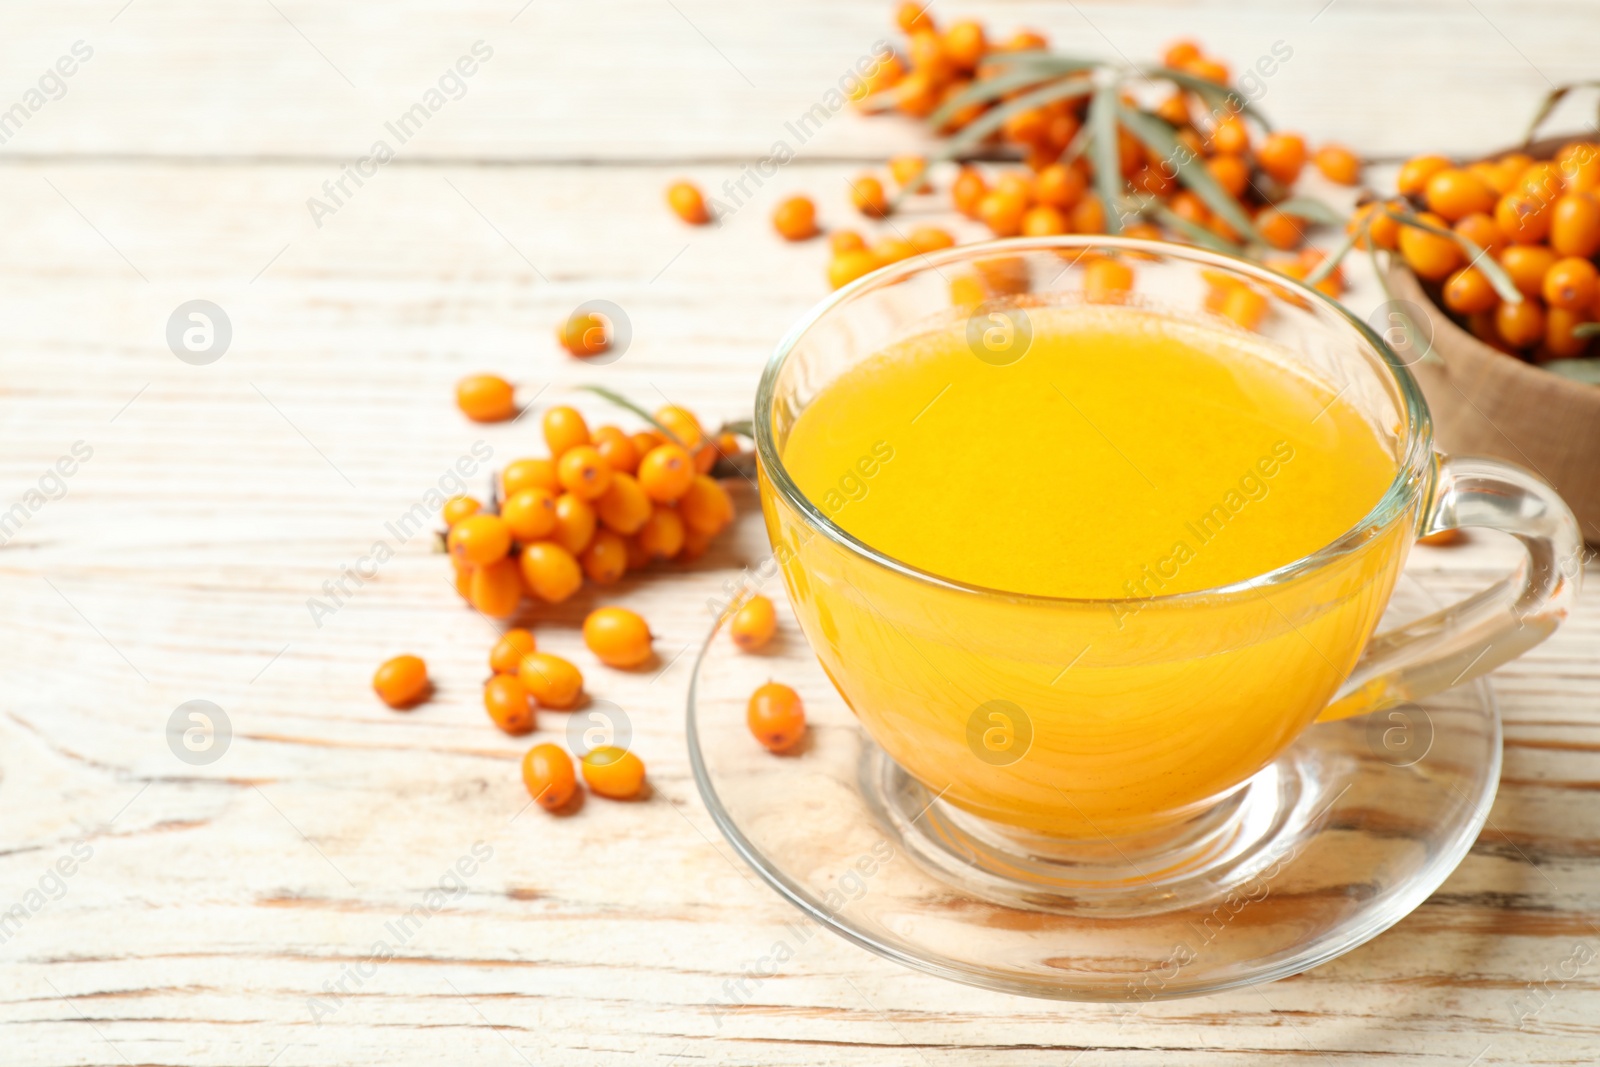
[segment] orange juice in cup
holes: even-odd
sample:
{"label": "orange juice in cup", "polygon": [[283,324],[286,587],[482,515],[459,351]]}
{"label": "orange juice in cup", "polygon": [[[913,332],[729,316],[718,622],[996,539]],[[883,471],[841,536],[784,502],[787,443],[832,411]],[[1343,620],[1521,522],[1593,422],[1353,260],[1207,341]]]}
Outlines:
{"label": "orange juice in cup", "polygon": [[[1436,458],[1416,386],[1371,333],[1324,301],[1284,300],[1256,333],[1243,331],[1205,313],[1201,273],[1227,270],[1270,293],[1256,269],[1208,254],[1134,243],[1148,254],[1128,302],[1097,304],[1066,287],[965,309],[933,310],[947,273],[977,253],[959,249],[856,282],[794,331],[764,375],[756,420],[766,521],[800,625],[832,682],[885,753],[942,802],[1000,825],[1054,838],[1091,840],[1155,832],[1202,813],[1273,761],[1313,721],[1379,709],[1480,673],[1542,639],[1561,618],[1572,592],[1550,561],[1575,557],[1576,533],[1560,500],[1538,481],[1495,461]],[[1521,599],[1468,602],[1407,635],[1368,646],[1416,534],[1461,523],[1512,529],[1534,550],[1535,566],[1511,580]],[[1117,240],[1070,238],[1036,242],[1034,269],[1062,275],[1062,254],[1092,243],[1116,254]]]}

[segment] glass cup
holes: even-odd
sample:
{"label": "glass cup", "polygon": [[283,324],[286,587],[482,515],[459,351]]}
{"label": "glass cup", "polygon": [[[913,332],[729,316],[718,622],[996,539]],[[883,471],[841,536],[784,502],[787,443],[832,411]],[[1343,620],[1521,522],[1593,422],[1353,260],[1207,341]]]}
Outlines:
{"label": "glass cup", "polygon": [[[1427,405],[1411,374],[1383,340],[1336,301],[1253,264],[1194,248],[1105,237],[1071,236],[968,246],[902,262],[841,289],[797,325],[780,345],[760,381],[755,422],[762,500],[767,529],[801,628],[829,677],[877,746],[935,797],[991,829],[1026,838],[1035,853],[1053,842],[1157,841],[1181,827],[1198,828],[1313,723],[1391,708],[1477,677],[1541,642],[1561,623],[1578,592],[1582,544],[1572,513],[1550,487],[1520,468],[1494,459],[1445,457],[1435,452]],[[1138,279],[1122,311],[1240,329],[1206,310],[1206,291],[1224,277],[1270,295],[1271,311],[1255,332],[1377,428],[1394,461],[1394,479],[1369,513],[1339,538],[1306,557],[1227,586],[1184,593],[1109,600],[1033,596],[976,587],[913,567],[851,536],[796,487],[782,461],[790,430],[812,399],[858,362],[920,333],[966,328],[976,357],[999,360],[1053,309],[1085,302],[1080,259],[1106,254],[1128,258]],[[1526,554],[1512,572],[1468,599],[1399,630],[1374,634],[1415,538],[1464,526],[1497,529],[1518,538]],[[952,307],[950,281],[961,274],[981,278],[995,298],[975,307]]]}

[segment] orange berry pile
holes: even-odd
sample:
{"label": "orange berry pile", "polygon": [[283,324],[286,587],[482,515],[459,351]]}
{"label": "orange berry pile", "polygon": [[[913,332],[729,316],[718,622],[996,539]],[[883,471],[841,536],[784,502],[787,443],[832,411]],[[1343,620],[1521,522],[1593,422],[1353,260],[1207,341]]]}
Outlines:
{"label": "orange berry pile", "polygon": [[[1407,160],[1396,177],[1399,199],[1366,205],[1354,225],[1366,223],[1369,242],[1399,254],[1435,300],[1477,338],[1508,354],[1540,363],[1589,355],[1591,339],[1585,326],[1600,320],[1600,275],[1595,260],[1600,251],[1600,144],[1574,140],[1544,161],[1519,152],[1462,165],[1435,154]],[[1494,286],[1486,270],[1451,233],[1470,241],[1500,266],[1521,299],[1512,301]],[[1410,211],[1430,228],[1389,218],[1390,212]]]}
{"label": "orange berry pile", "polygon": [[[1300,249],[1314,224],[1305,205],[1290,203],[1294,186],[1308,167],[1336,185],[1359,184],[1362,162],[1349,148],[1331,142],[1313,149],[1301,134],[1269,131],[1243,103],[1228,66],[1188,39],[1173,43],[1138,88],[1121,91],[1121,104],[1142,116],[1117,125],[1115,185],[1126,204],[1106,204],[1095,170],[1096,151],[1087,150],[1088,90],[988,120],[985,116],[1036,86],[1019,83],[981,99],[988,78],[1014,76],[1019,53],[1047,54],[1048,41],[1031,29],[996,38],[979,22],[961,19],[941,28],[922,2],[905,0],[894,18],[906,41],[865,75],[851,98],[863,110],[924,120],[941,111],[936,136],[954,137],[980,119],[995,127],[974,149],[1021,158],[1021,166],[960,164],[947,186],[953,212],[983,225],[994,238],[1121,233],[1136,238],[1226,245],[1304,278],[1299,259],[1270,256]],[[851,230],[832,230],[826,278],[835,290],[889,264],[954,246],[952,232],[934,224],[907,230],[890,224],[876,241]],[[888,176],[865,172],[848,179],[848,200],[865,220],[885,220],[899,196],[935,193],[926,157],[902,154],[887,161]],[[806,240],[820,231],[815,206],[808,197],[792,196],[779,204],[772,218],[776,231],[789,241]],[[708,220],[701,192],[682,180],[668,189],[668,201],[681,219],[698,224]],[[967,281],[957,303],[972,303],[1006,292]],[[1190,187],[1202,169],[1217,191],[1210,199]],[[1159,137],[1134,131],[1147,123],[1176,146],[1169,151],[1152,148]],[[1264,56],[1247,76],[1269,76],[1278,58]],[[1060,76],[1041,72],[1038,83]]]}
{"label": "orange berry pile", "polygon": [[[672,404],[655,412],[652,426],[630,433],[610,424],[591,430],[580,412],[564,404],[545,411],[542,428],[549,456],[516,459],[498,473],[489,506],[467,495],[449,499],[440,510],[457,590],[477,611],[506,620],[535,605],[561,603],[590,582],[604,587],[661,559],[695,559],[734,518],[733,499],[712,473],[717,461],[743,453],[738,436],[725,431],[711,438],[691,411]],[[488,653],[491,676],[483,686],[482,701],[490,720],[508,735],[522,736],[538,729],[538,708],[569,712],[585,699],[583,672],[569,660],[539,649],[532,631],[520,627],[505,631]],[[636,754],[608,745],[586,753],[576,773],[571,756],[557,744],[541,743],[528,750],[521,764],[524,783],[536,803],[550,811],[563,810],[578,792],[578,773],[592,792],[614,799],[635,798],[644,787],[645,767]],[[581,630],[586,647],[602,663],[621,670],[642,667],[653,657],[653,635],[647,622],[632,609],[604,605],[589,612]],[[372,680],[376,693],[393,708],[409,708],[425,700],[432,690],[424,662],[404,654],[382,664]]]}

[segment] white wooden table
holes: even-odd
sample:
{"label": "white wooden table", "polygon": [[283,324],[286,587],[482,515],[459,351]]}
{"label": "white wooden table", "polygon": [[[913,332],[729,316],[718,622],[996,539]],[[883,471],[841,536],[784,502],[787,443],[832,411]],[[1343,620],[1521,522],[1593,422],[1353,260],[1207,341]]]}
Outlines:
{"label": "white wooden table", "polygon": [[[797,914],[738,862],[713,828],[688,775],[681,719],[689,658],[673,658],[706,630],[705,600],[749,555],[725,544],[689,570],[623,587],[660,634],[660,675],[591,671],[591,686],[627,709],[655,791],[645,804],[590,803],[573,819],[524,814],[516,742],[487,727],[475,685],[494,626],[462,609],[423,536],[409,540],[319,628],[306,608],[478,439],[502,461],[537,448],[533,427],[467,425],[451,406],[451,383],[466,371],[499,370],[547,400],[594,379],[651,403],[663,395],[719,420],[749,412],[758,364],[787,325],[824,294],[822,245],[783,246],[765,219],[781,190],[816,193],[826,222],[845,223],[844,177],[919,140],[912,127],[840,114],[721,228],[689,231],[664,210],[661,188],[682,173],[715,190],[757,158],[887,29],[887,4],[655,0],[315,4],[302,0],[84,0],[0,12],[0,112],[24,102],[0,150],[6,240],[0,249],[0,511],[45,485],[0,556],[0,910],[23,908],[0,935],[0,1061],[10,1064],[688,1063],[1017,1065],[1396,1061],[1423,1064],[1589,1063],[1600,1051],[1600,598],[1592,597],[1557,637],[1494,678],[1506,719],[1506,772],[1488,830],[1442,891],[1391,932],[1321,969],[1257,990],[1125,1011],[988,994],[904,970],[826,934],[813,939],[736,1013],[712,1007]],[[1300,4],[990,2],[934,11],[1044,29],[1064,48],[1140,58],[1189,32],[1238,65],[1285,41],[1294,49],[1262,100],[1281,123],[1383,155],[1431,148],[1467,154],[1510,141],[1548,84],[1595,75],[1600,13],[1589,0],[1308,0]],[[387,164],[318,221],[306,207],[480,40],[492,53]],[[551,329],[575,304],[613,299],[630,314],[636,341],[617,364],[585,369],[558,353]],[[233,339],[218,362],[196,367],[175,359],[164,336],[173,309],[198,298],[225,309]],[[426,655],[441,688],[432,704],[400,716],[376,703],[367,685],[374,664],[402,649]],[[233,739],[216,763],[177,760],[164,733],[174,708],[198,698],[225,709]],[[1485,541],[1418,558],[1450,590],[1480,585],[1504,547]],[[574,651],[586,596],[539,625],[544,647]],[[431,911],[428,894],[464,858],[462,888]],[[78,442],[93,453],[58,483],[45,473]],[[71,76],[26,94],[82,40]],[[392,930],[420,902],[428,917]]]}

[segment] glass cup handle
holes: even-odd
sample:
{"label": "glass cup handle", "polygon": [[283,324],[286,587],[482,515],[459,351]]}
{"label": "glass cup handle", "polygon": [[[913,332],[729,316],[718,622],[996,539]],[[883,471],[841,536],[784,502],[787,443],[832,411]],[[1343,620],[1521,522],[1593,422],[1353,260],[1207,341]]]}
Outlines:
{"label": "glass cup handle", "polygon": [[1579,591],[1583,566],[1583,543],[1573,512],[1549,485],[1517,466],[1491,458],[1439,458],[1432,504],[1423,523],[1422,536],[1456,528],[1479,527],[1508,532],[1522,543],[1526,555],[1511,573],[1483,590],[1446,609],[1373,637],[1346,683],[1316,721],[1330,721],[1380,710],[1436,693],[1489,672],[1545,640],[1568,615]]}

